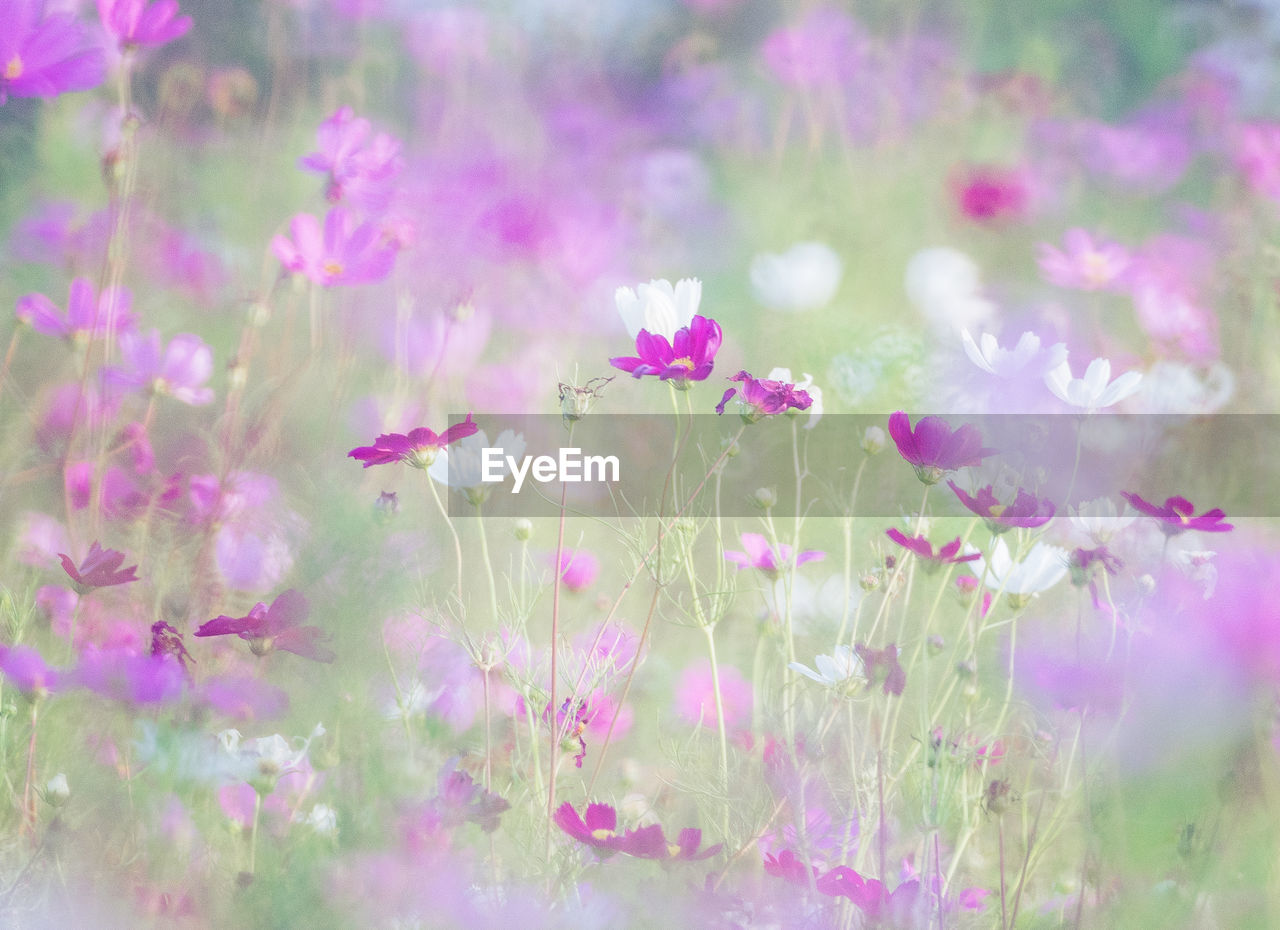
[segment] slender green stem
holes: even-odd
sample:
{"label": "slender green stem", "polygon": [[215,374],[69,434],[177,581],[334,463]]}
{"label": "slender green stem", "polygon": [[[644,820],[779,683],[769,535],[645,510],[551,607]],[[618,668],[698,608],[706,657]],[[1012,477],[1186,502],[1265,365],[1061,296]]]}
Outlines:
{"label": "slender green stem", "polygon": [[465,622],[463,615],[464,610],[463,585],[463,559],[460,539],[453,522],[436,487],[436,481],[424,472],[433,499],[451,535],[454,544],[456,568],[456,595],[459,605],[460,619]]}

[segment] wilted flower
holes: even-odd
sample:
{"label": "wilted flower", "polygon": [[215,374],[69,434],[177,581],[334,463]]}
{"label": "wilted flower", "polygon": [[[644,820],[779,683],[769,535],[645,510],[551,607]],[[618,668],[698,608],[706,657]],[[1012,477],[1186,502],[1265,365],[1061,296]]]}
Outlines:
{"label": "wilted flower", "polygon": [[638,378],[647,375],[656,375],[662,380],[670,380],[676,388],[683,390],[689,388],[691,382],[706,380],[713,368],[714,358],[722,341],[721,328],[715,320],[695,315],[688,326],[677,330],[671,342],[665,336],[642,329],[636,338],[637,357],[612,357],[609,364]]}
{"label": "wilted flower", "polygon": [[1110,360],[1098,357],[1091,362],[1082,378],[1073,378],[1069,362],[1065,361],[1044,375],[1045,385],[1060,399],[1069,405],[1090,411],[1111,406],[1133,394],[1139,388],[1143,375],[1139,372],[1127,372],[1112,381]]}
{"label": "wilted flower", "polygon": [[863,667],[866,678],[871,687],[881,683],[883,694],[901,696],[906,685],[906,674],[899,662],[897,644],[890,644],[880,650],[875,650],[864,644],[857,643],[854,650]]}
{"label": "wilted flower", "polygon": [[1121,492],[1126,501],[1141,513],[1157,519],[1161,522],[1160,529],[1166,536],[1174,536],[1189,530],[1197,530],[1205,532],[1226,532],[1233,529],[1233,525],[1225,522],[1225,513],[1217,508],[1196,516],[1194,504],[1181,496],[1168,497],[1162,506],[1148,502],[1135,493]]}
{"label": "wilted flower", "polygon": [[792,409],[806,411],[812,404],[812,398],[805,391],[797,389],[796,385],[779,381],[754,378],[744,370],[728,379],[740,383],[740,387],[727,389],[716,409],[717,414],[723,414],[727,403],[736,393],[739,397],[740,414],[745,423],[753,423],[765,417],[782,413]]}
{"label": "wilted flower", "polygon": [[1012,378],[1033,364],[1037,373],[1053,368],[1065,361],[1067,348],[1059,343],[1042,352],[1040,337],[1031,331],[1024,332],[1013,349],[1005,349],[1000,347],[995,337],[988,333],[982,333],[979,343],[975,341],[967,329],[962,329],[961,334],[966,355],[973,363],[986,372],[1001,378]]}
{"label": "wilted flower", "polygon": [[787,667],[829,688],[841,688],[852,678],[863,671],[863,663],[848,644],[841,644],[836,647],[834,655],[819,655],[815,657],[816,671],[798,662],[790,663]]}
{"label": "wilted flower", "polygon": [[234,634],[247,641],[255,655],[262,656],[274,650],[283,650],[321,662],[333,662],[336,653],[319,644],[329,636],[318,627],[301,625],[309,614],[309,606],[305,596],[290,588],[278,596],[269,607],[264,603],[258,602],[245,617],[237,618],[222,615],[201,625],[193,635],[200,637]]}
{"label": "wilted flower", "polygon": [[899,410],[890,416],[888,424],[889,433],[903,458],[914,467],[918,478],[925,484],[936,484],[946,472],[964,467],[980,465],[983,458],[994,454],[995,450],[983,447],[981,434],[975,426],[967,424],[953,431],[945,420],[931,416],[921,418],[913,430],[908,414]]}
{"label": "wilted flower", "polygon": [[1065,253],[1043,242],[1039,247],[1039,265],[1047,281],[1061,287],[1088,290],[1108,289],[1119,283],[1131,260],[1128,250],[1118,244],[1095,240],[1082,228],[1071,228],[1064,236]]}
{"label": "wilted flower", "polygon": [[408,434],[385,434],[378,436],[373,446],[355,448],[347,456],[364,462],[364,467],[402,462],[413,467],[427,469],[434,463],[440,450],[451,443],[476,433],[479,429],[468,412],[464,422],[450,427],[438,434],[424,427],[416,428]]}
{"label": "wilted flower", "polygon": [[665,278],[638,285],[638,293],[627,287],[619,287],[615,293],[616,307],[632,339],[636,339],[643,330],[672,341],[680,329],[689,327],[698,311],[701,295],[701,282],[697,279],[680,279],[674,287]]}
{"label": "wilted flower", "polygon": [[88,554],[78,568],[67,554],[58,553],[64,570],[82,593],[91,588],[119,585],[137,581],[136,565],[124,569],[120,568],[125,558],[123,553],[110,549],[102,549],[97,541],[93,541]]}
{"label": "wilted flower", "polygon": [[820,242],[800,242],[782,254],[762,253],[753,257],[749,273],[754,295],[761,304],[771,309],[789,312],[799,312],[821,308],[829,303],[835,294],[841,280],[842,264],[838,255],[828,246]]}

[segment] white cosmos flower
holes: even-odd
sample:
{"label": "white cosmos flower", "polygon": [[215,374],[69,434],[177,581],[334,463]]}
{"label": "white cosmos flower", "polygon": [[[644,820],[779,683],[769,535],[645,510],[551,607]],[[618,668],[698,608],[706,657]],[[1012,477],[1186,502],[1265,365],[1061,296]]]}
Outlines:
{"label": "white cosmos flower", "polygon": [[806,391],[813,402],[808,409],[809,417],[805,429],[811,429],[818,423],[823,413],[823,397],[822,390],[813,384],[813,376],[806,372],[801,380],[793,380],[790,368],[775,367],[768,374],[764,380],[772,380],[794,385],[797,389]]}
{"label": "white cosmos flower", "polygon": [[1001,348],[994,336],[984,332],[976,343],[968,329],[961,329],[961,335],[966,355],[976,366],[993,375],[1003,378],[1010,378],[1024,370],[1033,362],[1038,362],[1039,370],[1044,371],[1056,367],[1066,360],[1066,348],[1061,342],[1042,352],[1040,337],[1032,331],[1024,332],[1013,349]]}
{"label": "white cosmos flower", "polygon": [[294,821],[309,826],[318,834],[324,836],[334,836],[337,831],[337,819],[336,812],[331,806],[321,803],[316,803],[312,808],[310,812],[304,815],[300,812],[294,815]]}
{"label": "white cosmos flower", "polygon": [[833,655],[818,655],[815,659],[816,671],[798,662],[790,663],[788,667],[792,670],[830,688],[841,687],[852,678],[862,675],[863,663],[850,646],[841,644],[836,647]]}
{"label": "white cosmos flower", "polygon": [[523,435],[510,430],[505,430],[499,434],[495,443],[491,446],[485,430],[481,430],[449,445],[438,452],[436,458],[427,470],[430,477],[439,483],[458,489],[470,489],[483,487],[483,450],[488,447],[502,450],[502,467],[490,469],[491,474],[495,472],[505,476],[509,471],[505,458],[510,455],[518,461],[525,455],[526,441]]}
{"label": "white cosmos flower", "polygon": [[1007,545],[1003,538],[997,538],[988,565],[985,557],[972,562],[972,570],[990,589],[1014,595],[1027,596],[1040,593],[1054,586],[1064,578],[1068,571],[1068,552],[1064,549],[1044,543],[1037,543],[1019,563],[1013,562]]}
{"label": "white cosmos flower", "polygon": [[688,326],[698,312],[701,296],[701,282],[697,279],[681,279],[674,286],[663,278],[639,285],[636,291],[626,287],[619,287],[615,293],[615,302],[619,313],[633,340],[642,329],[671,341],[677,330]]}
{"label": "white cosmos flower", "polygon": [[974,327],[987,321],[995,314],[996,306],[981,295],[981,279],[979,266],[966,253],[947,247],[937,247],[922,250],[913,255],[906,267],[904,285],[908,298],[928,318],[937,325],[949,329]]}
{"label": "white cosmos flower", "polygon": [[1143,378],[1142,373],[1133,371],[1124,373],[1112,381],[1110,360],[1098,357],[1091,362],[1082,378],[1073,378],[1069,363],[1065,361],[1045,374],[1044,379],[1047,387],[1060,399],[1072,406],[1090,411],[1111,406],[1128,397],[1137,391]]}
{"label": "white cosmos flower", "polygon": [[757,254],[752,260],[749,272],[753,292],[758,302],[770,309],[789,312],[799,312],[821,308],[831,301],[839,285],[843,269],[840,257],[824,243],[811,241],[798,243],[782,254],[765,253]]}
{"label": "white cosmos flower", "polygon": [[1140,412],[1156,414],[1205,414],[1218,412],[1235,394],[1236,379],[1231,369],[1221,362],[1214,363],[1202,376],[1186,364],[1168,360],[1159,360],[1145,374],[1142,394],[1134,404]]}
{"label": "white cosmos flower", "polygon": [[1129,506],[1127,502],[1118,507],[1112,499],[1104,497],[1081,503],[1070,517],[1072,524],[1097,544],[1104,545],[1108,542],[1119,532],[1137,519],[1137,514]]}

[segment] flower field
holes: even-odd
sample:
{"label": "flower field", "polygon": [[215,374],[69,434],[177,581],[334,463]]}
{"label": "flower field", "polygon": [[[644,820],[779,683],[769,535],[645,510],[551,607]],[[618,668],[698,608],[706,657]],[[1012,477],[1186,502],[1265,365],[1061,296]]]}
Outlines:
{"label": "flower field", "polygon": [[1280,338],[1280,7],[1270,3],[665,0],[459,0],[0,0],[0,307],[0,556],[0,927],[615,928],[1267,928],[1280,925],[1280,539],[1276,531]]}

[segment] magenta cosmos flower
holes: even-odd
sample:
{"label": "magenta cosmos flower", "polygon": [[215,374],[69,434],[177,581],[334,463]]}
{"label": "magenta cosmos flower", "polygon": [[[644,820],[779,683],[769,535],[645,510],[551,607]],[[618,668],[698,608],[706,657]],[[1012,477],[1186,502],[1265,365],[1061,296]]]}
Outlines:
{"label": "magenta cosmos flower", "polygon": [[121,335],[119,343],[123,366],[103,370],[103,379],[106,383],[143,390],[156,395],[167,395],[189,405],[206,405],[214,400],[214,390],[202,386],[211,377],[213,369],[212,350],[199,337],[191,334],[178,334],[164,347],[159,331],[153,329],[147,334],[128,332]]}
{"label": "magenta cosmos flower", "polygon": [[680,390],[688,389],[692,381],[703,381],[709,376],[713,368],[714,357],[722,341],[722,330],[715,320],[695,315],[687,327],[677,330],[669,343],[666,337],[641,329],[636,338],[637,357],[612,357],[609,364],[638,378],[647,375],[656,375],[662,380],[669,380]]}
{"label": "magenta cosmos flower", "polygon": [[18,320],[27,324],[40,333],[74,342],[132,329],[135,320],[130,312],[132,296],[128,289],[107,287],[95,297],[93,285],[85,278],[76,278],[71,282],[65,314],[45,294],[33,293],[20,297],[15,306],[15,314]]}
{"label": "magenta cosmos flower", "polygon": [[315,216],[305,213],[297,214],[290,223],[292,239],[282,235],[274,236],[271,245],[273,252],[286,268],[324,286],[370,283],[382,280],[391,272],[398,250],[398,240],[388,235],[374,222],[365,222],[358,225],[344,208],[334,207],[325,217],[323,228]]}
{"label": "magenta cosmos flower", "polygon": [[88,554],[78,567],[67,554],[59,553],[62,567],[80,590],[119,585],[137,581],[136,565],[124,569],[120,569],[125,557],[123,553],[110,549],[102,549],[97,541],[93,541]]}
{"label": "magenta cosmos flower", "polygon": [[669,843],[660,825],[652,825],[618,834],[616,809],[608,805],[593,802],[587,806],[584,817],[579,814],[570,802],[566,802],[557,809],[554,819],[557,825],[570,836],[596,849],[603,857],[619,852],[641,858],[661,860],[701,860],[709,858],[721,850],[721,843],[699,851],[702,835],[698,828],[686,828],[681,831],[676,843]]}
{"label": "magenta cosmos flower", "polygon": [[580,592],[593,584],[600,570],[600,562],[594,554],[585,550],[566,550],[561,551],[560,560],[560,571],[562,583],[573,592]]}
{"label": "magenta cosmos flower", "polygon": [[859,642],[853,649],[862,663],[869,685],[882,684],[883,694],[901,696],[906,685],[906,674],[899,662],[897,644],[890,644],[880,650],[875,650]]}
{"label": "magenta cosmos flower", "polygon": [[1162,506],[1150,503],[1135,493],[1121,492],[1122,497],[1137,511],[1161,521],[1161,531],[1168,536],[1173,536],[1189,530],[1197,530],[1207,532],[1226,532],[1233,529],[1233,524],[1224,522],[1226,513],[1217,508],[1196,516],[1194,505],[1185,498],[1178,496],[1169,497]]}
{"label": "magenta cosmos flower", "polygon": [[886,533],[894,542],[916,554],[927,571],[935,570],[943,565],[964,563],[981,558],[981,553],[976,552],[960,556],[961,541],[959,537],[935,551],[928,539],[922,536],[908,537],[896,528],[889,528]]}
{"label": "magenta cosmos flower", "polygon": [[[725,551],[725,559],[738,565],[740,569],[749,567],[758,569],[768,576],[775,578],[780,569],[790,565],[792,556],[792,548],[782,543],[776,553],[763,535],[747,532],[740,535],[745,552],[735,551]],[[808,550],[801,553],[795,562],[796,566],[812,561],[820,561],[826,557],[824,551]]]}
{"label": "magenta cosmos flower", "polygon": [[1013,528],[1037,528],[1047,523],[1055,515],[1055,506],[1051,501],[1039,498],[1021,488],[1017,489],[1015,500],[1007,505],[1001,504],[995,496],[993,486],[989,485],[980,489],[975,497],[965,492],[953,481],[948,481],[948,485],[967,509],[983,519],[992,533],[999,534]]}
{"label": "magenta cosmos flower", "polygon": [[200,637],[235,634],[250,643],[251,652],[261,657],[274,650],[287,651],[320,662],[333,662],[336,653],[319,644],[328,635],[318,627],[301,625],[310,612],[306,597],[291,588],[278,596],[269,607],[263,602],[256,603],[247,616],[238,619],[223,615],[201,625],[193,635]]}
{"label": "magenta cosmos flower", "polygon": [[983,223],[990,223],[1022,218],[1026,213],[1030,197],[1028,181],[1022,170],[989,166],[973,166],[960,170],[951,180],[952,192],[961,213],[969,219]]}
{"label": "magenta cosmos flower", "polygon": [[963,467],[980,465],[983,458],[993,454],[996,450],[983,447],[981,435],[976,427],[967,424],[953,431],[945,420],[931,415],[920,419],[913,430],[907,413],[900,411],[889,416],[888,428],[901,456],[914,467],[918,478],[927,485],[936,484],[945,473]]}
{"label": "magenta cosmos flower", "polygon": [[50,98],[65,92],[90,89],[102,83],[106,74],[106,59],[104,50],[92,40],[86,27],[69,13],[57,13],[46,16],[44,0],[0,0],[0,20],[4,25],[0,32],[0,105],[4,104],[9,96]]}
{"label": "magenta cosmos flower", "polygon": [[745,423],[753,423],[767,416],[783,413],[790,409],[807,410],[813,403],[811,396],[805,390],[798,390],[795,384],[776,380],[756,379],[744,370],[728,379],[738,383],[742,386],[728,389],[715,409],[718,414],[723,414],[727,403],[737,393],[741,405],[740,414]]}
{"label": "magenta cosmos flower", "polygon": [[118,43],[122,49],[161,45],[185,35],[192,28],[192,19],[187,16],[178,16],[179,8],[177,0],[160,0],[152,4],[147,0],[97,0],[97,6],[103,27]]}
{"label": "magenta cosmos flower", "polygon": [[476,434],[479,429],[468,412],[464,422],[450,427],[438,434],[424,427],[416,428],[408,434],[383,434],[377,437],[373,446],[359,447],[350,451],[347,456],[363,461],[365,467],[402,462],[413,467],[426,469],[434,462],[440,450],[454,441]]}

